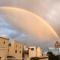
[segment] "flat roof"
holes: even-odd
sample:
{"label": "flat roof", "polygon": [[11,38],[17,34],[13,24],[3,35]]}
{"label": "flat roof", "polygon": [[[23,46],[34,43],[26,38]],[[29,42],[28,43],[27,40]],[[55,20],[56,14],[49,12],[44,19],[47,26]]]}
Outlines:
{"label": "flat roof", "polygon": [[0,37],[0,38],[8,40],[10,39],[6,37]]}

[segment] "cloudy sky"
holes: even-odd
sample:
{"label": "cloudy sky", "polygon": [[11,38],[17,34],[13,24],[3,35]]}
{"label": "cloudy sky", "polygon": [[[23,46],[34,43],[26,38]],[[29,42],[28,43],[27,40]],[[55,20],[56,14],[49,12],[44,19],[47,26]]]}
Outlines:
{"label": "cloudy sky", "polygon": [[60,0],[32,0],[34,1],[30,0],[12,0],[14,1],[10,0],[1,0],[0,2],[0,6],[11,6],[25,9],[35,13],[38,15],[43,17],[55,30],[60,37],[60,29],[59,27],[60,23],[60,19],[59,21],[60,17],[59,18],[60,10]]}
{"label": "cloudy sky", "polygon": [[[56,32],[59,37],[60,37],[60,27],[59,29],[60,23],[60,19],[59,21],[60,17],[59,18],[60,10],[60,0],[1,0],[0,3],[1,8],[2,6],[5,7],[3,6],[8,6],[13,7],[22,8],[29,11],[34,13],[42,17],[42,19],[43,17],[45,21],[52,26],[52,27]],[[22,40],[27,39],[28,41],[28,34],[27,33],[22,31],[22,30],[17,32],[14,27],[10,27],[12,26],[4,21],[6,20],[4,20],[5,18],[4,19],[1,15],[0,18],[0,28],[1,26],[0,30],[1,30],[0,34],[6,34],[10,37],[15,38],[13,37],[18,36],[22,38],[23,36],[24,39]],[[30,41],[31,39],[34,40],[32,39],[36,40],[34,38],[36,37],[32,38],[34,37],[29,37]],[[19,34],[20,32],[20,36]],[[11,34],[12,34],[12,35],[11,36]]]}

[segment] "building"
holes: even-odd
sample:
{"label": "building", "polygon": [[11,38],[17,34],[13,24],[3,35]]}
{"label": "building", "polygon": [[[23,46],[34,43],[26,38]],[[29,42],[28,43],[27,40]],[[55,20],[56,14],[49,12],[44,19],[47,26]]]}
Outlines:
{"label": "building", "polygon": [[40,47],[33,46],[27,47],[25,46],[24,50],[25,52],[25,60],[29,60],[34,57],[40,57],[38,58],[42,57],[42,51]]}
{"label": "building", "polygon": [[[9,55],[9,56],[13,56],[17,59],[18,59],[22,60],[23,56],[22,58],[23,49],[23,45],[19,42],[15,40],[11,43],[9,43],[9,53],[8,51]],[[12,53],[12,51],[13,51],[13,52]]]}
{"label": "building", "polygon": [[22,54],[23,52],[23,46],[20,42],[13,40],[15,41],[10,42],[8,38],[4,37],[0,37],[0,60],[10,60],[8,59],[13,60],[14,59],[18,59],[22,60],[23,58]]}
{"label": "building", "polygon": [[31,46],[33,47],[29,47],[29,58],[34,57],[41,57],[42,55],[42,51],[40,47]]}
{"label": "building", "polygon": [[26,60],[30,60],[31,57],[41,57],[42,55],[42,49],[41,51],[40,47],[36,47],[34,46],[28,47],[22,44],[18,41],[14,40],[10,41],[9,38],[2,36],[4,37],[0,37],[0,60],[17,60],[15,59],[19,60],[23,60],[22,59]]}
{"label": "building", "polygon": [[55,46],[55,48],[60,48],[60,42],[58,41],[56,41]]}
{"label": "building", "polygon": [[51,47],[47,50],[50,52],[51,52],[56,55],[59,55],[59,48]]}
{"label": "building", "polygon": [[0,60],[5,60],[3,59],[7,58],[8,53],[8,49],[9,39],[8,39],[4,37],[0,37]]}

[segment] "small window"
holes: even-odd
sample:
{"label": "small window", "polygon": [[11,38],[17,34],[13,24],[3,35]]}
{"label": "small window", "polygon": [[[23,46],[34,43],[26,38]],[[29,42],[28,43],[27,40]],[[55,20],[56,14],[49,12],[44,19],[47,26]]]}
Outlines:
{"label": "small window", "polygon": [[9,53],[9,48],[8,51]]}
{"label": "small window", "polygon": [[20,51],[19,51],[20,53],[22,52]]}
{"label": "small window", "polygon": [[17,50],[15,50],[15,53],[17,53]]}
{"label": "small window", "polygon": [[34,49],[35,48],[31,48],[32,52]]}
{"label": "small window", "polygon": [[2,57],[0,57],[0,60],[1,60]]}
{"label": "small window", "polygon": [[5,44],[5,40],[3,43]]}
{"label": "small window", "polygon": [[9,43],[9,46],[11,46],[11,43]]}

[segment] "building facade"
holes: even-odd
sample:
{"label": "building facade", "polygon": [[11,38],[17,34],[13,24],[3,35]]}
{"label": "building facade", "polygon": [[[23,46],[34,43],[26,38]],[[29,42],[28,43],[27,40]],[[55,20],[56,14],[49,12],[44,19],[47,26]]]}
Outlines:
{"label": "building facade", "polygon": [[42,51],[40,47],[31,46],[30,48],[29,46],[29,58],[34,57],[42,57]]}
{"label": "building facade", "polygon": [[23,59],[22,55],[23,51],[23,46],[20,42],[13,40],[15,41],[10,42],[8,38],[2,37],[0,37],[0,60],[9,60],[9,59],[11,60],[15,59],[22,60]]}
{"label": "building facade", "polygon": [[[41,57],[42,55],[42,49],[41,51],[40,47],[36,47],[34,46],[28,47],[26,48],[27,47],[19,42],[19,41],[14,40],[10,41],[7,37],[0,37],[0,60],[30,60],[31,57]],[[25,49],[24,47],[25,46]]]}

